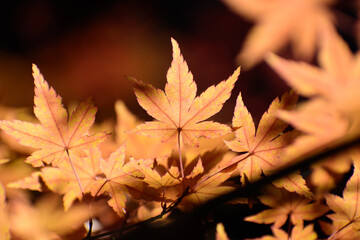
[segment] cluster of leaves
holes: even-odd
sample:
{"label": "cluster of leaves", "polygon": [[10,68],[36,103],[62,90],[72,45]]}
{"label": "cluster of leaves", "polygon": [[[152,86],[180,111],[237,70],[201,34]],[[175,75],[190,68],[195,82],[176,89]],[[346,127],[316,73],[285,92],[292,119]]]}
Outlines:
{"label": "cluster of leaves", "polygon": [[[127,110],[124,103],[120,101],[116,102],[117,124],[94,124],[96,109],[90,97],[69,111],[64,108],[61,97],[47,83],[37,67],[33,64],[33,74],[35,87],[34,108],[35,119],[13,109],[0,109],[2,114],[0,124],[2,134],[0,180],[6,187],[0,186],[0,239],[29,239],[69,239],[85,237],[95,239],[94,232],[106,231],[112,227],[165,217],[176,207],[183,211],[188,211],[209,200],[239,187],[247,185],[268,175],[297,158],[312,151],[326,149],[330,143],[358,135],[360,128],[359,113],[360,107],[357,92],[360,86],[360,54],[354,56],[332,26],[322,1],[296,1],[310,13],[309,21],[317,21],[310,30],[299,26],[295,32],[291,24],[299,23],[295,18],[281,29],[284,39],[302,36],[303,31],[311,31],[311,35],[319,34],[321,27],[321,46],[318,59],[320,67],[284,59],[274,54],[264,54],[269,50],[276,50],[272,41],[255,49],[250,36],[242,56],[254,56],[247,64],[252,65],[264,57],[267,62],[295,91],[291,91],[274,100],[262,117],[257,127],[243,101],[241,93],[238,95],[231,126],[207,119],[220,111],[223,105],[229,98],[240,73],[240,67],[227,79],[197,95],[197,86],[176,41],[172,39],[173,59],[167,74],[167,82],[164,91],[129,76],[139,103],[155,121],[143,122]],[[360,239],[359,223],[360,179],[360,151],[356,148],[314,165],[305,172],[298,171],[269,184],[258,199],[248,198],[241,199],[231,204],[262,205],[266,209],[251,216],[243,216],[245,221],[271,225],[272,236],[261,236],[257,239],[316,239],[319,235],[334,239]],[[243,5],[252,9],[247,14],[255,17],[260,10],[266,18],[254,31],[253,36],[274,30],[280,20],[289,16],[277,13],[285,9],[296,10],[284,0],[274,1],[260,8],[259,3],[244,1],[227,1],[241,11]],[[295,42],[301,47],[311,46],[305,54],[311,55],[314,38]],[[216,239],[227,239],[223,224],[218,224]],[[330,193],[342,181],[347,183],[338,196]],[[31,198],[28,192],[18,189],[27,189],[40,192],[41,198]],[[298,94],[309,98],[297,106]],[[352,174],[349,180],[345,179],[346,172]],[[233,178],[240,179],[239,184],[234,184]],[[88,220],[91,229],[84,229]],[[59,195],[63,206],[59,206]],[[283,44],[278,42],[276,48]]]}

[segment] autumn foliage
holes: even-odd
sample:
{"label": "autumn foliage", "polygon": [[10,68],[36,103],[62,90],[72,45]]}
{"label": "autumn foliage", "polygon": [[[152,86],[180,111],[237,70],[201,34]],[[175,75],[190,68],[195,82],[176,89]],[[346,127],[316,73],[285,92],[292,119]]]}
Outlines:
{"label": "autumn foliage", "polygon": [[[254,122],[241,93],[234,93],[233,88],[241,76],[239,66],[227,78],[199,93],[193,76],[176,40],[172,39],[172,61],[166,76],[167,81],[163,90],[146,83],[146,79],[141,80],[128,76],[139,104],[154,120],[144,122],[128,110],[122,100],[115,102],[116,124],[99,123],[94,120],[97,110],[91,97],[67,109],[63,106],[61,98],[45,79],[36,65],[32,66],[35,89],[33,116],[16,109],[1,107],[1,127],[0,205],[0,239],[101,239],[112,236],[111,229],[118,231],[141,222],[165,221],[176,209],[182,212],[190,212],[210,200],[269,176],[281,168],[310,153],[325,151],[333,144],[359,137],[360,125],[360,56],[352,53],[333,25],[332,13],[328,7],[333,1],[288,0],[262,1],[224,0],[232,10],[258,23],[250,32],[239,55],[240,64],[248,68],[264,60],[292,89],[273,101],[258,123]],[[261,189],[257,198],[246,197],[222,203],[230,205],[249,205],[250,216],[239,216],[238,220],[268,225],[269,234],[259,233],[257,239],[360,239],[360,150],[356,147],[337,154],[271,182]],[[219,112],[232,94],[238,95],[231,124],[207,120]],[[309,61],[317,52],[317,65],[302,61],[287,59],[276,54],[288,41],[293,44],[295,55]],[[216,231],[212,237],[221,240],[232,238],[222,223],[216,221]],[[205,221],[212,222],[210,213]],[[266,35],[278,36],[267,39]]]}

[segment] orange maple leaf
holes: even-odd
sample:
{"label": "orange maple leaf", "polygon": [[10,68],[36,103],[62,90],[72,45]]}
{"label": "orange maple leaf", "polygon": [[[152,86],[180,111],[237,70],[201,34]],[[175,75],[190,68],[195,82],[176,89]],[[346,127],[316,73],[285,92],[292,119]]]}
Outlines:
{"label": "orange maple leaf", "polygon": [[305,240],[303,239],[310,240],[315,240],[317,239],[317,235],[313,228],[314,228],[314,224],[307,225],[305,228],[302,224],[298,224],[291,229],[291,233],[290,235],[284,231],[285,230],[279,228],[273,227],[271,229],[274,235],[275,236],[269,236],[267,235],[259,238],[251,239],[246,239],[249,240],[299,240]]}
{"label": "orange maple leaf", "polygon": [[352,155],[354,162],[354,171],[352,177],[348,181],[342,195],[343,197],[331,194],[325,196],[327,205],[336,213],[329,214],[328,216],[333,222],[333,233],[329,238],[330,240],[341,239],[358,239],[360,236],[359,228],[360,224],[360,211],[359,207],[360,197],[360,155],[358,151]]}
{"label": "orange maple leaf", "polygon": [[284,59],[273,54],[269,54],[266,59],[270,66],[292,87],[298,92],[303,95],[312,98],[309,100],[322,100],[328,104],[328,108],[334,108],[340,113],[346,116],[350,116],[354,115],[358,118],[358,113],[360,108],[358,90],[360,86],[360,73],[359,69],[360,61],[359,53],[354,55],[341,37],[337,34],[335,29],[332,28],[322,31],[321,46],[318,57],[320,68],[303,62],[297,62]]}
{"label": "orange maple leaf", "polygon": [[208,138],[212,138],[224,135],[231,131],[230,127],[213,121],[203,121],[220,111],[224,103],[229,97],[240,72],[240,67],[226,80],[215,86],[210,87],[197,98],[196,93],[197,87],[192,75],[189,71],[188,67],[182,56],[177,42],[172,38],[173,52],[173,60],[170,68],[167,74],[167,83],[165,87],[165,92],[141,81],[131,78],[139,104],[153,117],[158,121],[147,122],[137,127],[133,132],[148,136],[163,136],[162,141],[167,142],[176,137],[182,138],[185,143],[191,145],[198,145],[197,137],[202,136]]}
{"label": "orange maple leaf", "polygon": [[[165,92],[150,85],[133,78],[129,78],[133,84],[135,93],[139,104],[157,121],[147,122],[138,126],[132,133],[138,133],[147,136],[162,136],[162,141],[167,142],[177,139],[179,152],[181,156],[181,142],[198,147],[198,137],[213,138],[221,136],[231,132],[231,128],[226,125],[211,121],[203,121],[220,111],[224,103],[229,97],[236,81],[240,73],[240,67],[227,80],[222,82],[215,86],[210,87],[198,97],[196,97],[197,86],[193,80],[193,76],[189,70],[187,65],[182,56],[177,42],[171,38],[173,49],[173,60],[170,68],[167,73],[167,83],[165,87]],[[184,178],[182,161],[180,155],[180,163],[182,176]]]}
{"label": "orange maple leaf", "polygon": [[[284,59],[273,54],[268,55],[267,61],[272,68],[292,87],[301,94],[309,98],[309,100],[301,104],[296,110],[286,111],[280,111],[278,114],[279,118],[289,123],[295,128],[301,131],[305,134],[297,138],[292,145],[287,148],[282,155],[284,160],[291,160],[308,153],[316,149],[323,149],[327,147],[329,143],[336,141],[352,134],[358,134],[360,123],[358,111],[360,108],[359,104],[358,90],[360,86],[360,73],[359,69],[360,59],[359,54],[353,55],[348,46],[333,28],[322,30],[320,51],[318,56],[319,68],[303,62],[297,62]],[[317,164],[314,168],[315,170],[310,177],[317,186],[323,189],[331,187],[334,183],[334,179],[321,168],[325,164]],[[326,165],[338,170],[342,168],[345,172],[350,166],[350,162],[342,160],[347,157],[345,153],[339,160],[332,161]]]}
{"label": "orange maple leaf", "polygon": [[[57,239],[64,239],[77,230],[82,228],[84,224],[89,218],[89,206],[85,204],[78,204],[72,207],[67,211],[61,208],[61,204],[57,196],[53,195],[45,195],[36,201],[35,205],[23,200],[13,200],[9,206],[10,212],[9,217],[12,239],[36,239],[40,240]],[[92,213],[95,215],[101,212],[102,208],[97,205],[93,206]]]}
{"label": "orange maple leaf", "polygon": [[[103,159],[99,148],[92,148],[85,151],[86,156],[81,158],[74,156],[73,168],[68,161],[56,167],[44,167],[39,171],[32,173],[32,175],[21,180],[8,184],[9,187],[28,189],[39,191],[43,191],[39,177],[40,177],[49,189],[54,192],[63,195],[63,202],[65,210],[69,209],[75,199],[82,199],[84,193],[90,193],[95,197],[102,195],[106,195],[110,197],[108,203],[118,215],[123,216],[128,192],[127,187],[138,188],[143,184],[138,179],[144,176],[134,167],[132,163],[125,163],[125,144],[122,144],[119,148],[112,153],[108,159]],[[145,168],[149,168],[152,161],[148,160],[143,163]],[[79,189],[78,184],[79,180],[83,190]],[[74,175],[74,170],[77,174],[77,176]],[[137,162],[135,159],[131,161]]]}
{"label": "orange maple leaf", "polygon": [[149,196],[152,201],[161,201],[162,203],[169,202],[175,202],[183,193],[184,189],[189,189],[179,205],[183,208],[189,209],[195,205],[203,203],[210,199],[222,194],[233,189],[233,187],[220,185],[224,182],[231,176],[231,172],[217,172],[217,166],[219,165],[214,166],[213,160],[220,161],[225,158],[230,158],[232,154],[225,155],[225,152],[203,154],[202,158],[195,159],[185,168],[185,177],[181,180],[179,168],[175,163],[171,157],[165,157],[154,159],[152,166],[148,164],[150,160],[136,160],[132,159],[131,162],[144,176],[143,182],[147,184],[147,188],[133,189],[143,196]]}
{"label": "orange maple leaf", "polygon": [[259,197],[260,201],[264,204],[272,208],[263,211],[255,215],[251,216],[245,218],[246,221],[269,224],[272,223],[274,227],[278,228],[285,224],[288,218],[290,219],[292,224],[297,225],[303,225],[303,221],[305,220],[309,221],[321,216],[330,210],[325,206],[319,203],[311,203],[311,199],[305,197],[285,190],[277,188],[273,186],[269,186],[269,187],[265,189],[265,194]]}
{"label": "orange maple leaf", "polygon": [[295,54],[306,59],[311,59],[315,51],[315,47],[317,43],[317,36],[323,29],[332,28],[332,15],[326,7],[334,1],[330,0],[290,0],[275,0],[271,1],[257,0],[223,0],[233,11],[249,19],[257,22],[248,35],[242,48],[242,50],[238,56],[238,60],[244,67],[249,68],[261,61],[266,54],[270,51],[274,52],[279,50],[289,42],[293,44]]}
{"label": "orange maple leaf", "polygon": [[35,151],[32,155],[28,157],[26,161],[36,167],[42,166],[44,162],[48,164],[50,163],[55,166],[59,165],[65,154],[71,162],[71,154],[83,155],[82,150],[87,149],[103,141],[107,135],[106,133],[100,133],[89,137],[87,133],[95,119],[96,107],[94,107],[92,100],[89,98],[77,106],[76,110],[72,112],[69,118],[66,110],[61,103],[61,97],[57,95],[53,88],[49,87],[48,83],[44,79],[36,65],[33,65],[33,74],[35,86],[34,109],[34,113],[41,124],[35,124],[16,120],[12,121],[0,121],[0,128],[13,137],[20,143],[26,146],[32,147],[40,150]]}
{"label": "orange maple leaf", "polygon": [[[150,142],[148,137],[137,134],[130,134],[128,133],[139,125],[143,123],[143,121],[141,121],[132,113],[127,109],[123,101],[118,100],[115,104],[115,108],[117,120],[116,127],[116,144],[120,145],[126,141],[126,150],[127,156],[130,156],[136,159],[141,159],[153,158],[161,156],[170,155],[173,147],[171,143],[165,143],[161,142],[161,136],[157,137],[153,137]],[[141,151],[138,150],[141,149]]]}
{"label": "orange maple leaf", "polygon": [[[263,114],[256,132],[252,117],[245,106],[242,99],[241,94],[239,94],[234,112],[234,115],[232,123],[235,128],[242,127],[235,131],[236,136],[236,140],[230,141],[225,141],[228,147],[233,151],[240,153],[240,154],[224,165],[222,169],[225,169],[236,164],[241,174],[241,183],[246,184],[246,179],[251,182],[259,178],[262,174],[266,174],[280,166],[282,163],[278,156],[288,144],[294,139],[295,132],[282,133],[288,125],[276,117],[277,111],[281,109],[291,109],[295,107],[297,100],[297,96],[293,91],[282,96],[281,101],[277,98],[272,102],[267,112]],[[298,174],[294,174],[276,182],[276,185],[285,187],[288,191],[294,191],[309,196],[313,195],[309,191],[305,184],[305,180]]]}
{"label": "orange maple leaf", "polygon": [[[108,203],[118,215],[122,216],[126,213],[125,206],[126,201],[128,193],[128,187],[133,188],[137,188],[142,185],[142,182],[136,179],[144,176],[129,162],[125,164],[125,144],[122,144],[117,150],[112,153],[108,159],[103,159],[101,156],[101,152],[96,148],[91,150],[89,158],[94,159],[98,162],[100,167],[101,173],[96,176],[88,187],[89,190],[94,197],[102,194],[111,196]],[[148,169],[152,163],[152,160],[149,160],[144,164]]]}
{"label": "orange maple leaf", "polygon": [[[88,152],[89,156],[79,158],[76,156],[73,157],[73,168],[69,162],[65,162],[59,166],[55,167],[44,167],[39,171],[33,172],[30,176],[7,185],[9,187],[34,190],[37,191],[43,191],[43,187],[39,178],[41,178],[43,182],[50,190],[58,194],[63,195],[63,204],[65,210],[69,209],[75,199],[82,199],[84,193],[88,192],[91,185],[101,174],[99,159],[95,158]],[[80,182],[83,192],[79,187],[78,179]],[[74,171],[78,174],[75,177]],[[94,151],[90,149],[89,152]]]}

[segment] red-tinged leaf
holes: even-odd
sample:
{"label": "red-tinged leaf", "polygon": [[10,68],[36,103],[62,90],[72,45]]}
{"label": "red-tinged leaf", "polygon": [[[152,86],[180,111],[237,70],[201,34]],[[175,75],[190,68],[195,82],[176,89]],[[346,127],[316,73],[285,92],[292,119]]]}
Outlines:
{"label": "red-tinged leaf", "polygon": [[135,188],[139,185],[143,185],[135,178],[141,176],[138,170],[130,163],[125,163],[125,144],[123,144],[114,152],[113,152],[107,160],[102,159],[100,151],[97,149],[93,149],[92,158],[97,159],[100,163],[101,174],[98,174],[94,180],[91,183],[88,188],[93,196],[97,196],[102,194],[106,194],[110,196],[108,203],[114,210],[119,216],[124,216],[125,212],[124,210],[128,192],[127,185],[131,188]]}
{"label": "red-tinged leaf", "polygon": [[[75,156],[74,160],[74,169],[72,168],[70,164],[65,163],[58,167],[46,167],[41,169],[41,177],[47,186],[50,190],[59,194],[64,195],[63,198],[64,209],[66,210],[72,205],[73,201],[77,199],[81,200],[84,193],[89,192],[89,188],[91,187],[97,176],[101,174],[100,165],[99,159],[89,157],[83,158],[76,158]],[[78,186],[78,180],[79,180],[83,188],[83,193]],[[77,179],[73,172],[75,168],[79,179]]]}
{"label": "red-tinged leaf", "polygon": [[200,158],[198,162],[195,166],[192,173],[187,176],[186,182],[189,187],[189,194],[185,197],[183,201],[192,205],[202,204],[211,199],[226,193],[234,189],[234,187],[230,186],[224,186],[220,184],[224,183],[231,175],[231,172],[223,173],[216,171],[216,169],[206,174],[203,174],[204,168]]}
{"label": "red-tinged leaf", "polygon": [[144,182],[145,182],[152,188],[165,190],[165,188],[166,188],[180,184],[179,176],[180,176],[179,170],[178,167],[174,166],[170,166],[167,170],[165,174],[160,174],[152,165],[153,160],[138,160],[132,159],[131,163],[132,163],[134,167],[140,171],[144,176]]}
{"label": "red-tinged leaf", "polygon": [[271,227],[272,233],[273,231],[274,236],[269,236],[267,235],[259,238],[251,239],[246,239],[249,240],[299,240],[305,240],[303,239],[310,240],[315,240],[317,239],[317,235],[315,231],[314,230],[314,226],[313,224],[307,225],[305,228],[302,223],[294,226],[291,230],[291,232],[290,237],[288,233],[287,233],[282,229],[275,227]]}
{"label": "red-tinged leaf", "polygon": [[[282,163],[279,157],[284,148],[294,139],[296,133],[292,132],[282,133],[288,125],[276,117],[277,111],[287,109],[293,109],[297,101],[297,96],[293,91],[284,95],[281,100],[275,99],[270,106],[268,110],[261,118],[258,128],[255,133],[255,126],[252,118],[242,100],[241,93],[238,97],[233,119],[233,127],[239,128],[235,131],[236,136],[236,140],[232,141],[225,141],[226,145],[233,151],[241,154],[222,165],[222,169],[226,169],[237,164],[241,177],[241,182],[245,185],[245,175],[249,181],[252,182],[257,179],[263,174],[267,174],[279,167]],[[277,185],[285,187],[288,191],[295,191],[301,194],[308,196],[312,195],[308,188],[306,187],[305,182],[299,175],[295,174],[284,178],[276,182]]]}
{"label": "red-tinged leaf", "polygon": [[[148,137],[137,134],[129,134],[129,131],[135,128],[142,123],[139,119],[128,110],[125,105],[122,101],[118,100],[115,105],[115,109],[117,118],[116,131],[116,144],[119,145],[126,141],[126,150],[127,160],[130,155],[136,159],[142,159],[154,158],[160,156],[170,155],[174,146],[169,143],[162,143],[160,137],[154,137],[150,139]],[[138,150],[141,149],[141,151]]]}
{"label": "red-tinged leaf", "polygon": [[299,93],[305,96],[313,96],[320,93],[324,93],[328,92],[332,90],[330,85],[330,76],[323,70],[304,62],[296,62],[291,60],[287,60],[280,57],[274,54],[269,54],[266,59],[268,64],[292,87]]}
{"label": "red-tinged leaf", "polygon": [[360,86],[360,70],[359,72],[360,61],[359,54],[353,55],[346,44],[338,34],[334,28],[328,28],[321,31],[320,51],[318,59],[321,69],[302,62],[296,62],[283,59],[274,55],[270,55],[267,59],[270,66],[291,86],[302,95],[313,97],[310,101],[321,99],[328,103],[327,108],[334,108],[340,113],[351,120],[355,124],[360,125],[359,114],[360,105],[358,90]]}
{"label": "red-tinged leaf", "polygon": [[68,121],[68,115],[66,110],[61,103],[61,97],[57,95],[53,88],[49,87],[48,83],[44,79],[37,67],[33,64],[33,73],[35,86],[34,111],[35,115],[40,122],[41,125],[19,121],[1,121],[0,126],[5,132],[19,141],[23,145],[39,149],[32,154],[26,161],[37,167],[42,166],[44,162],[48,164],[50,163],[55,166],[59,165],[63,158],[70,155],[79,153],[79,150],[87,149],[103,141],[108,134],[102,133],[92,136],[86,136],[89,129],[94,122],[96,110],[90,98],[80,104],[70,116]]}
{"label": "red-tinged leaf", "polygon": [[[43,191],[42,182],[52,191],[63,196],[64,209],[67,210],[73,203],[77,199],[82,199],[84,193],[88,192],[92,182],[94,181],[101,172],[99,159],[92,158],[90,153],[89,157],[79,158],[73,155],[74,165],[74,169],[71,166],[68,162],[64,162],[57,167],[43,167],[40,171],[32,173],[32,175],[21,180],[8,184],[9,187],[27,189],[39,191]],[[78,179],[83,188],[83,193],[80,189]],[[74,174],[74,170],[77,172],[78,180]],[[93,151],[91,148],[90,152]]]}
{"label": "red-tinged leaf", "polygon": [[[85,204],[81,205],[79,204],[70,208],[67,212],[61,208],[61,204],[56,196],[52,195],[46,195],[36,201],[35,206],[29,202],[16,200],[11,202],[9,208],[11,213],[9,217],[11,227],[12,239],[37,239],[41,240],[56,239],[68,239],[69,235],[70,234],[82,228],[85,221],[89,220],[89,206]],[[102,209],[93,203],[92,213],[95,215]]]}
{"label": "red-tinged leaf", "polygon": [[204,168],[201,160],[200,157],[197,163],[189,175],[186,176],[189,178],[194,178],[199,175],[203,173],[204,172]]}
{"label": "red-tinged leaf", "polygon": [[42,191],[41,184],[39,178],[40,176],[41,178],[41,172],[35,172],[31,174],[32,175],[21,180],[14,182],[8,184],[7,187],[13,188],[17,188],[26,189],[37,191]]}
{"label": "red-tinged leaf", "polygon": [[325,0],[314,1],[310,0],[292,0],[294,1],[280,0],[267,1],[261,0],[223,0],[233,11],[256,22],[256,24],[250,31],[244,43],[241,51],[238,56],[239,63],[246,68],[249,68],[260,62],[268,52],[274,52],[278,51],[290,42],[295,55],[307,60],[311,59],[316,50],[317,40],[320,33],[326,29],[332,29],[332,22],[333,18],[331,13],[329,12],[328,7],[333,1]]}
{"label": "red-tinged leaf", "polygon": [[[321,67],[332,76],[336,77],[333,80],[344,83],[350,81],[355,77],[356,78],[360,77],[358,68],[359,60],[357,56],[353,54],[346,42],[340,37],[336,30],[337,29],[323,29],[321,37],[321,47],[319,52],[318,59]],[[347,69],[347,71],[343,70]]]}
{"label": "red-tinged leaf", "polygon": [[335,213],[328,215],[328,216],[333,222],[333,232],[329,239],[333,240],[336,239],[349,239],[355,236],[360,236],[358,230],[360,226],[360,176],[359,153],[358,151],[353,155],[354,165],[354,171],[352,177],[349,179],[343,192],[343,198],[336,195],[330,194],[326,195],[326,202],[328,205]]}
{"label": "red-tinged leaf", "polygon": [[220,83],[216,86],[211,86],[203,93],[199,97],[195,97],[197,88],[195,83],[186,63],[181,55],[179,47],[176,41],[172,39],[173,51],[173,60],[167,75],[167,83],[165,87],[165,92],[150,85],[142,82],[133,78],[129,78],[134,86],[134,90],[140,105],[153,117],[158,121],[148,122],[137,127],[133,132],[148,136],[162,136],[162,141],[167,142],[180,138],[187,144],[197,146],[198,142],[197,138],[201,136],[208,138],[212,138],[224,135],[232,130],[228,126],[212,122],[201,122],[220,111],[224,103],[229,97],[240,72],[239,67],[227,80]]}
{"label": "red-tinged leaf", "polygon": [[309,199],[295,193],[289,192],[283,189],[276,188],[272,186],[267,188],[265,193],[259,198],[262,203],[266,205],[271,207],[271,209],[265,210],[255,215],[244,218],[246,219],[244,220],[259,223],[263,223],[268,224],[273,223],[273,226],[278,228],[285,224],[286,220],[289,218],[294,225],[303,225],[303,221],[306,220],[306,221],[313,220],[321,216],[326,213],[329,209],[319,203],[311,203],[311,199]]}

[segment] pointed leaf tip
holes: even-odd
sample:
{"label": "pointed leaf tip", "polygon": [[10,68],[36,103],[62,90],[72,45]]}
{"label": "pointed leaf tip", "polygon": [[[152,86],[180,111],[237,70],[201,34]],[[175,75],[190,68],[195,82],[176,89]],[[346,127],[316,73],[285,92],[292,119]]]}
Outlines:
{"label": "pointed leaf tip", "polygon": [[239,68],[238,66],[236,70],[235,70],[233,75],[237,78],[239,77],[241,70],[241,66],[239,66]]}
{"label": "pointed leaf tip", "polygon": [[32,66],[32,70],[34,75],[39,75],[40,72],[39,69],[36,64],[33,63]]}
{"label": "pointed leaf tip", "polygon": [[173,57],[175,58],[176,56],[180,56],[180,50],[179,45],[175,39],[173,38],[171,38],[171,40],[173,51]]}

